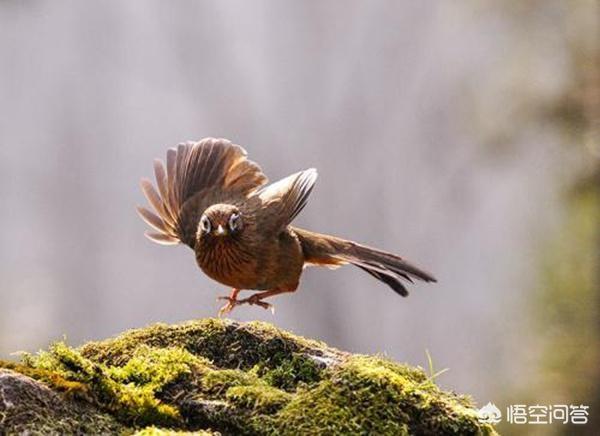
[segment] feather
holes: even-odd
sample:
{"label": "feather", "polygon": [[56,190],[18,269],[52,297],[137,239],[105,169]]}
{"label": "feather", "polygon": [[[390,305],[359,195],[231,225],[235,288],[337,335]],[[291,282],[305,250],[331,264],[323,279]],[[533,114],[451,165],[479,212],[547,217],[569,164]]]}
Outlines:
{"label": "feather", "polygon": [[[154,159],[154,167],[155,177],[159,193],[162,201],[168,200],[168,180],[165,168],[163,162],[159,159]],[[168,212],[168,208],[163,208]]]}
{"label": "feather", "polygon": [[176,166],[176,157],[177,153],[174,148],[167,149],[167,178],[168,194],[168,198],[164,199],[169,209],[174,216],[177,212],[175,200],[175,188]]}
{"label": "feather", "polygon": [[180,241],[177,239],[168,235],[166,235],[162,233],[154,233],[146,231],[144,234],[146,237],[152,241],[162,245],[177,245]]}
{"label": "feather", "polygon": [[237,201],[247,197],[257,189],[266,183],[267,179],[258,165],[246,158],[246,153],[243,148],[224,139],[205,138],[201,141],[182,143],[175,148],[167,149],[166,166],[157,158],[154,162],[154,172],[158,191],[147,178],[141,181],[142,190],[156,214],[146,209],[137,210],[142,217],[150,226],[169,237],[161,241],[172,239],[182,241],[193,248],[194,244],[196,227],[203,211],[217,199],[224,201]]}
{"label": "feather", "polygon": [[260,168],[252,162],[249,162],[240,157],[234,165],[235,165],[226,175],[224,185],[229,189],[234,189],[242,191],[248,191],[267,182],[265,175],[260,172]]}
{"label": "feather", "polygon": [[263,204],[265,208],[264,214],[276,217],[274,230],[277,231],[291,223],[305,206],[318,176],[317,171],[313,168],[291,175],[259,190],[256,194]]}
{"label": "feather", "polygon": [[143,178],[140,183],[143,192],[146,198],[151,205],[158,214],[164,219],[166,214],[162,199],[160,195],[156,191],[150,180]]}
{"label": "feather", "polygon": [[402,280],[412,283],[414,278],[428,282],[433,282],[437,281],[432,275],[418,268],[399,256],[346,240],[327,235],[320,234],[293,227],[293,230],[300,240],[306,262],[328,266],[343,263],[349,263],[365,271],[374,277],[391,287],[394,291],[403,296],[407,296],[408,292]]}
{"label": "feather", "polygon": [[404,297],[407,297],[409,294],[406,288],[398,278],[391,275],[382,273],[355,263],[354,265],[391,287],[395,292]]}
{"label": "feather", "polygon": [[143,207],[139,206],[137,208],[138,213],[145,222],[156,230],[165,234],[169,233],[165,226],[164,222],[156,215]]}

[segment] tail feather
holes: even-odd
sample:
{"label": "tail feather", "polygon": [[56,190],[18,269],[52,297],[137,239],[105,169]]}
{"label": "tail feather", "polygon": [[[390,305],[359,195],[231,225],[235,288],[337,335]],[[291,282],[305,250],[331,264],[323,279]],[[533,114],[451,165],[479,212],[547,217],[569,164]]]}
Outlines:
{"label": "tail feather", "polygon": [[417,267],[399,256],[376,249],[360,245],[361,244],[351,243],[353,246],[351,252],[361,259],[366,259],[368,263],[375,267],[379,266],[383,266],[386,270],[390,270],[395,273],[412,282],[411,277],[427,282],[436,282],[436,279],[429,273]]}
{"label": "tail feather", "polygon": [[409,294],[407,289],[403,283],[395,277],[391,275],[382,273],[357,264],[353,264],[374,277],[379,280],[383,282],[393,289],[395,292],[404,297],[408,296]]}
{"label": "tail feather", "polygon": [[404,259],[396,255],[358,244],[354,242],[327,235],[319,234],[301,229],[293,228],[294,232],[298,235],[302,245],[306,262],[319,265],[330,265],[353,264],[389,286],[397,293],[403,296],[408,296],[408,291],[402,280],[413,283],[413,278],[427,282],[435,282],[436,280],[431,274],[413,265]]}

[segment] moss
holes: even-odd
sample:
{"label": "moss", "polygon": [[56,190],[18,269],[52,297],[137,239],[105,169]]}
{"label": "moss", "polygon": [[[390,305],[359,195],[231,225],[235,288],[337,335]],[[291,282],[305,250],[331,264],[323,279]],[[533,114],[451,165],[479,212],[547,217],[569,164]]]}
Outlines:
{"label": "moss", "polygon": [[150,426],[136,432],[133,436],[219,436],[221,433],[207,430],[196,431],[192,432],[186,431],[180,431],[168,429],[159,428],[154,426]]}
{"label": "moss", "polygon": [[[254,416],[273,413],[282,407],[291,399],[292,395],[271,385],[264,379],[258,376],[259,370],[257,366],[247,371],[228,369],[221,369],[207,368],[198,385],[199,389],[196,394],[196,399],[209,400],[208,404],[213,406],[212,421],[217,421],[218,428],[238,434],[254,433],[258,431],[254,426]],[[208,422],[206,415],[201,414],[202,419],[198,422]],[[192,409],[192,416],[196,411]]]}
{"label": "moss", "polygon": [[315,387],[298,393],[279,413],[268,419],[265,425],[272,434],[315,434],[325,428],[333,434],[459,434],[464,435],[493,434],[493,429],[479,424],[475,411],[470,405],[468,399],[444,392],[429,380],[423,371],[396,364],[377,357],[356,356],[348,359]]}
{"label": "moss", "polygon": [[[139,347],[126,366],[122,368],[112,368],[83,357],[78,350],[72,349],[60,342],[53,345],[49,351],[41,353],[29,362],[35,368],[54,372],[66,379],[86,384],[96,404],[102,409],[114,414],[121,422],[131,425],[158,424],[176,426],[181,423],[178,410],[170,405],[162,403],[155,395],[169,383],[190,373],[189,362],[195,357],[190,355],[187,361],[181,350],[168,348],[154,354],[148,347]],[[181,363],[175,364],[176,359],[183,359]],[[142,371],[134,377],[136,370]]]}
{"label": "moss", "polygon": [[246,386],[258,383],[259,381],[255,371],[250,371],[246,372],[237,370],[224,369],[226,370],[218,370],[208,371],[201,380],[201,386],[204,393],[211,395],[222,396],[229,388],[239,386]]}
{"label": "moss", "polygon": [[270,384],[281,389],[291,392],[295,390],[300,383],[309,384],[313,384],[321,380],[321,373],[324,366],[316,362],[315,360],[303,355],[298,354],[294,354],[291,358],[283,360],[279,365],[272,369],[261,371],[265,380]]}
{"label": "moss", "polygon": [[63,393],[67,396],[88,399],[90,398],[90,391],[88,385],[83,383],[69,380],[54,371],[37,368],[24,364],[8,361],[0,360],[0,368],[11,370],[27,376],[33,379],[41,381],[52,387],[55,391]]}
{"label": "moss", "polygon": [[172,347],[159,349],[142,345],[136,349],[130,360],[122,367],[111,367],[111,374],[113,378],[122,383],[128,384],[132,383],[139,386],[147,386],[156,392],[185,376],[190,376],[194,370],[202,370],[211,364],[207,359],[195,356],[188,352],[179,348]]}
{"label": "moss", "polygon": [[353,355],[330,348],[320,342],[307,340],[259,322],[242,324],[231,321],[209,319],[171,326],[161,324],[127,332],[113,339],[85,344],[78,350],[58,342],[47,351],[25,359],[18,371],[49,383],[57,391],[85,392],[76,401],[86,401],[116,419],[123,425],[144,435],[183,434],[186,430],[205,434],[349,434],[493,434],[493,429],[478,423],[470,399],[440,390],[423,371],[376,357]]}
{"label": "moss", "polygon": [[271,386],[258,384],[260,385],[238,386],[232,387],[226,391],[226,398],[239,407],[249,409],[256,412],[267,413],[271,413],[279,409],[291,400],[292,395]]}
{"label": "moss", "polygon": [[83,355],[97,361],[111,365],[120,366],[125,364],[140,345],[162,348],[175,346],[186,350],[193,354],[205,357],[221,368],[237,368],[248,369],[258,365],[273,369],[284,361],[292,359],[295,353],[308,352],[317,356],[327,356],[335,359],[335,354],[343,354],[326,346],[321,342],[305,339],[280,330],[267,323],[253,322],[242,324],[228,320],[214,319],[204,319],[176,325],[157,324],[141,329],[132,330],[106,341],[88,343],[81,348]]}

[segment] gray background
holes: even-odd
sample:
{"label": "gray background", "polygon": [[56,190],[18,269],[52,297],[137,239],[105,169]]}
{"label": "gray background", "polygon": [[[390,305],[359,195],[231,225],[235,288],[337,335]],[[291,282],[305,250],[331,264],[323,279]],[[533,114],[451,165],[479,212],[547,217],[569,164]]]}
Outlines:
{"label": "gray background", "polygon": [[313,230],[335,234],[401,254],[437,274],[439,284],[411,286],[411,297],[404,299],[356,268],[306,270],[298,293],[275,299],[276,315],[255,307],[238,308],[232,317],[242,320],[261,319],[357,353],[383,353],[397,360],[426,366],[426,348],[439,368],[451,368],[438,380],[444,386],[473,394],[480,404],[496,399],[535,369],[536,335],[527,325],[527,297],[537,278],[536,251],[561,220],[559,193],[580,161],[590,158],[565,153],[564,137],[544,123],[525,123],[531,110],[559,96],[571,78],[564,39],[564,2],[543,2],[543,8],[518,6],[518,2],[373,1],[95,2],[61,1],[57,2],[11,1],[0,3],[0,359],[17,350],[33,351],[63,337],[76,344],[154,322],[172,322],[215,315],[220,304],[215,299],[229,290],[201,275],[188,247],[160,247],[142,237],[146,226],[135,214],[135,205],[145,203],[138,184],[140,177],[152,175],[152,160],[180,141],[220,135],[244,146],[273,181],[306,167],[318,167],[320,176],[309,203],[295,223]]}

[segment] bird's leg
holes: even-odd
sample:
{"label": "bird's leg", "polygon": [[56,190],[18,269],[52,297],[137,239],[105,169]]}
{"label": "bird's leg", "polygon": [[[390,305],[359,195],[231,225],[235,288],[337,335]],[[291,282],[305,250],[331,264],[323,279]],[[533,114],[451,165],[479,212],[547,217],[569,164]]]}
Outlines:
{"label": "bird's leg", "polygon": [[218,316],[220,317],[227,314],[231,312],[236,305],[240,304],[241,300],[237,300],[237,297],[241,290],[236,288],[233,288],[229,296],[221,296],[216,299],[219,300],[225,300],[228,302],[219,309]]}
{"label": "bird's leg", "polygon": [[289,292],[293,292],[295,289],[279,288],[270,290],[257,292],[246,298],[237,301],[237,305],[242,304],[258,305],[266,309],[271,309],[272,312],[274,312],[274,308],[272,304],[263,301],[264,299],[280,294]]}

